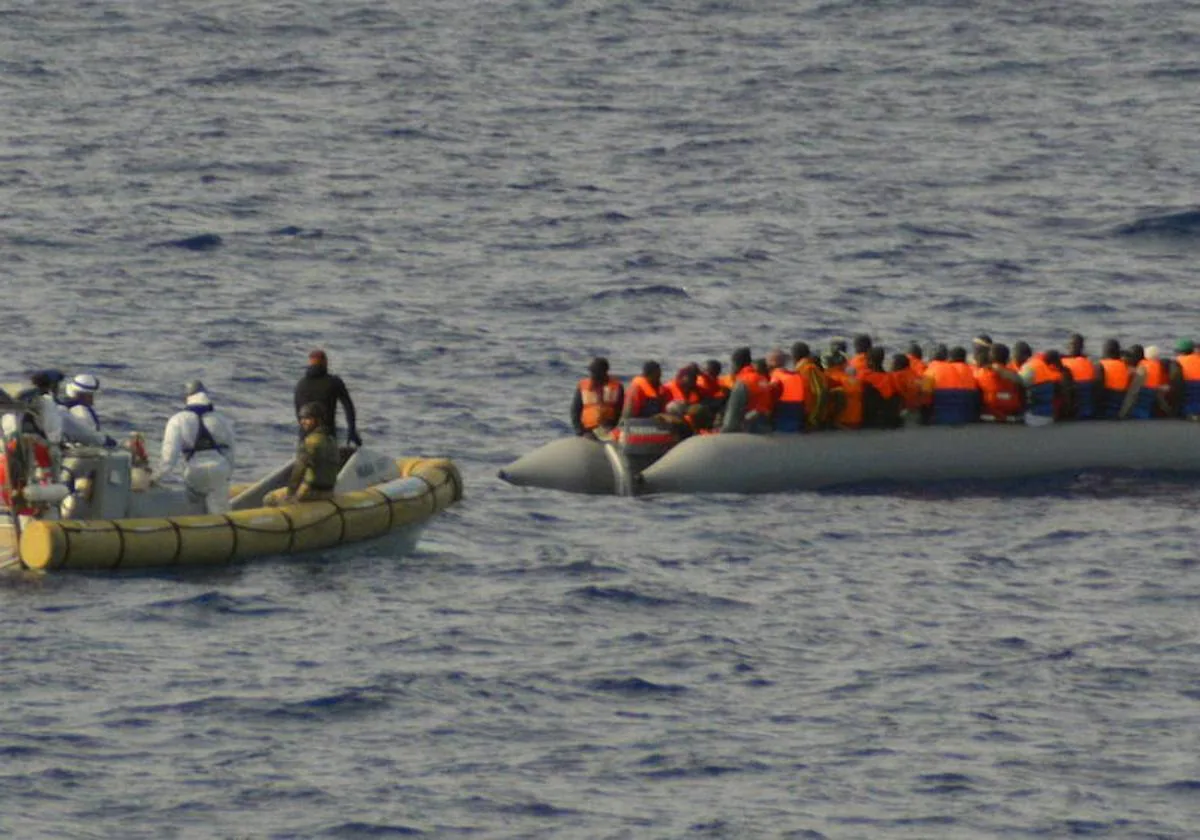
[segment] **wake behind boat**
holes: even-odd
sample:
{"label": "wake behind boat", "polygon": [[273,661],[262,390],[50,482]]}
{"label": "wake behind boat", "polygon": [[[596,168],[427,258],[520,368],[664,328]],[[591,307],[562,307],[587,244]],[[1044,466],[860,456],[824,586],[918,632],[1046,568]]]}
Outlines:
{"label": "wake behind boat", "polygon": [[893,483],[910,484],[963,480],[1012,480],[1091,470],[1200,474],[1200,423],[1160,418],[1153,421],[1093,421],[1062,423],[1036,428],[1019,425],[978,423],[960,426],[911,426],[896,430],[827,431],[804,434],[763,434],[727,433],[689,437],[643,469],[636,469],[617,445],[579,437],[556,440],[526,455],[501,470],[500,477],[512,484],[591,494],[642,495],[662,493],[770,493],[818,490],[849,486]]}

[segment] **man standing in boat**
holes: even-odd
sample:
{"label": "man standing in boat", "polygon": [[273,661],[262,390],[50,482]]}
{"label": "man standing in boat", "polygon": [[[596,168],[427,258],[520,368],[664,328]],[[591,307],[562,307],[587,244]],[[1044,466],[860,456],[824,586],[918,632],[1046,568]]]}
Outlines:
{"label": "man standing in boat", "polygon": [[337,440],[336,409],[339,402],[342,406],[347,425],[347,444],[360,448],[363,444],[357,432],[355,408],[344,382],[340,376],[329,374],[327,353],[322,349],[314,349],[309,353],[307,370],[296,386],[294,394],[294,406],[299,420],[301,408],[310,403],[318,403],[322,408],[326,428],[332,438]]}
{"label": "man standing in boat", "polygon": [[206,513],[223,513],[229,510],[231,476],[235,462],[235,441],[232,423],[216,411],[203,384],[195,379],[185,387],[185,408],[171,417],[165,428],[160,463],[154,475],[156,481],[172,473],[182,464],[184,482],[190,496],[204,499]]}

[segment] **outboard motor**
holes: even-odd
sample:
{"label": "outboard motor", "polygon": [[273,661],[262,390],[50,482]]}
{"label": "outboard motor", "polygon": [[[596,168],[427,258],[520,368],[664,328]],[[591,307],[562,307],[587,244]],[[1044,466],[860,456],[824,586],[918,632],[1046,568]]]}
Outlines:
{"label": "outboard motor", "polygon": [[619,446],[634,474],[639,473],[667,452],[678,440],[677,433],[668,427],[664,427],[656,417],[648,418],[632,418],[624,420],[621,425]]}

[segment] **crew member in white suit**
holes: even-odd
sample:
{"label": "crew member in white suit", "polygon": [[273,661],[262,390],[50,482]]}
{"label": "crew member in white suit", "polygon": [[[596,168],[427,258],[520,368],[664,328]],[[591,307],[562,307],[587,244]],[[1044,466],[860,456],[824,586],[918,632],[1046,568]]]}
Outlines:
{"label": "crew member in white suit", "polygon": [[92,446],[116,447],[117,443],[114,439],[101,431],[100,421],[94,409],[94,398],[100,387],[99,379],[91,374],[83,373],[75,376],[67,385],[65,389],[66,400],[59,406],[62,413],[62,436],[64,443],[74,443]]}
{"label": "crew member in white suit", "polygon": [[230,481],[235,462],[235,438],[232,423],[215,409],[201,381],[192,381],[187,384],[185,391],[185,409],[171,417],[165,428],[160,465],[154,474],[156,480],[166,477],[182,466],[185,485],[191,495],[204,499],[207,513],[223,513],[229,509]]}

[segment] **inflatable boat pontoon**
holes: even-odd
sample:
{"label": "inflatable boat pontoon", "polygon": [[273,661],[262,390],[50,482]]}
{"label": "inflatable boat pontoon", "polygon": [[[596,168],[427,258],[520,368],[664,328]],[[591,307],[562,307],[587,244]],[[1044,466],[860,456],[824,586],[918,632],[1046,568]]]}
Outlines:
{"label": "inflatable boat pontoon", "polygon": [[954,427],[911,426],[895,430],[828,431],[806,434],[762,434],[728,433],[690,437],[638,472],[616,445],[578,437],[557,440],[529,453],[500,471],[500,477],[512,484],[591,494],[639,495],[661,493],[771,493],[893,483],[924,483],[963,480],[1009,480],[1090,470],[1200,473],[1200,423],[1171,419],[1069,422],[1042,427],[980,423]]}

